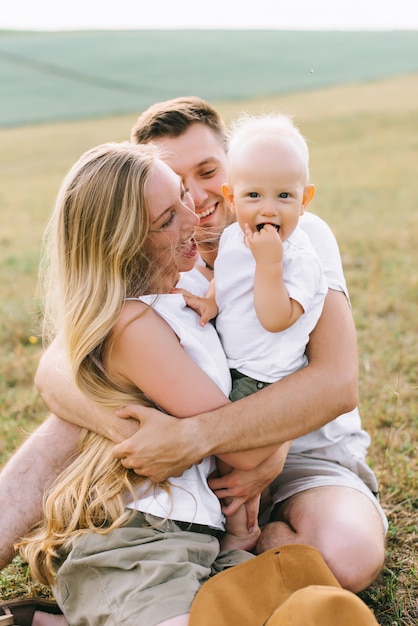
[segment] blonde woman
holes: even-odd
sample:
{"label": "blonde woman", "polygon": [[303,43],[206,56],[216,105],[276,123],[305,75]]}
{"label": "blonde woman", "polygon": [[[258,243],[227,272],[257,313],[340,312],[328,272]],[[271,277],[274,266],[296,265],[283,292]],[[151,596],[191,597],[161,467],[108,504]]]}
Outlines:
{"label": "blonde woman", "polygon": [[[159,159],[155,149],[123,143],[102,145],[85,153],[65,178],[47,229],[44,269],[46,298],[45,327],[52,338],[60,331],[77,385],[93,399],[109,407],[119,407],[133,401],[155,406],[183,418],[227,403],[231,380],[225,357],[213,326],[199,327],[198,316],[185,305],[182,295],[169,293],[179,283],[193,290],[193,280],[200,280],[198,269],[178,277],[194,267],[198,251],[194,237],[198,221],[192,202],[179,177]],[[128,470],[112,457],[113,443],[99,435],[84,432],[75,461],[60,474],[45,499],[45,520],[19,546],[39,580],[50,585],[69,624],[136,624],[181,626],[187,624],[190,605],[202,582],[214,572],[251,558],[249,552],[233,549],[220,555],[220,544],[225,528],[220,502],[208,486],[207,478],[216,468],[212,457],[158,486]],[[275,448],[226,456],[225,460],[255,468]]]}

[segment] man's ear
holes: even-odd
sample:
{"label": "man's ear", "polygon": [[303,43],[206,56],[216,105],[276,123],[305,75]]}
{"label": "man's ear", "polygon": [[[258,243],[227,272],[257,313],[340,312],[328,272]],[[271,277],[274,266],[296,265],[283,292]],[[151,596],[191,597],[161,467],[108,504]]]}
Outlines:
{"label": "man's ear", "polygon": [[312,200],[314,196],[315,192],[315,186],[312,184],[308,184],[304,189],[302,203],[300,214],[300,215],[304,215],[303,214]]}
{"label": "man's ear", "polygon": [[225,183],[222,186],[222,192],[223,196],[227,203],[230,210],[235,213],[234,194],[232,187],[229,184]]}

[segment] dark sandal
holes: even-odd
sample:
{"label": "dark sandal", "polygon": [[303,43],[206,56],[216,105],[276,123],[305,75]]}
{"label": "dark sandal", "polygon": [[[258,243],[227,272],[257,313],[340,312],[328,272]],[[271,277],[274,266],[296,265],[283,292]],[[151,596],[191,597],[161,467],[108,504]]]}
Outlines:
{"label": "dark sandal", "polygon": [[35,611],[39,611],[59,615],[63,613],[55,601],[41,599],[41,598],[32,597],[30,598],[18,598],[0,602],[0,626],[31,626]]}

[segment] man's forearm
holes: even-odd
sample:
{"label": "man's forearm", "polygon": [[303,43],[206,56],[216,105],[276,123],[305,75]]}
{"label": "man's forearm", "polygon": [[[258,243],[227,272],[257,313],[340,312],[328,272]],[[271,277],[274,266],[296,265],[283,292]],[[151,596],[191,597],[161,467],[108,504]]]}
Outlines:
{"label": "man's forearm", "polygon": [[65,351],[59,338],[57,338],[44,354],[39,364],[35,378],[35,385],[52,414],[58,415],[64,420],[82,428],[86,428],[118,443],[134,434],[138,428],[138,423],[133,420],[122,420],[116,416],[114,410],[98,404],[83,394],[73,381],[69,364]]}
{"label": "man's forearm", "polygon": [[44,490],[51,484],[60,469],[65,466],[76,449],[80,434],[79,428],[51,416],[38,428],[10,459],[0,474],[0,553],[0,569],[4,568],[14,556],[14,543],[29,531],[34,524],[41,519],[42,511],[42,502]]}
{"label": "man's forearm", "polygon": [[[254,448],[280,444],[290,439],[294,439],[320,427],[336,417],[341,413],[334,402],[329,402],[326,398],[333,393],[331,387],[327,388],[322,378],[316,384],[314,374],[311,378],[307,369],[282,380],[248,397],[206,414],[202,414],[192,418],[199,433],[199,456],[217,455],[239,451],[250,447]],[[284,401],[287,396],[291,402],[288,404]],[[295,396],[295,391],[304,397]]]}
{"label": "man's forearm", "polygon": [[47,405],[50,410],[59,415],[61,419],[81,428],[85,428],[111,440],[116,444],[130,437],[138,430],[139,426],[138,421],[127,419],[123,420],[117,417],[114,410],[98,404],[86,397],[76,387],[68,389],[67,393],[60,397],[54,392],[42,393],[43,400]]}

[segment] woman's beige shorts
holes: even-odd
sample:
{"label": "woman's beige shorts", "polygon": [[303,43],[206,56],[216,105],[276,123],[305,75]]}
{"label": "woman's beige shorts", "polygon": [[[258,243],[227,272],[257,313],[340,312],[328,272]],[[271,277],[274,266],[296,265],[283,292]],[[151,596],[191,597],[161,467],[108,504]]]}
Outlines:
{"label": "woman's beige shorts", "polygon": [[[105,535],[89,533],[75,540],[72,549],[58,571],[54,594],[70,626],[79,626],[85,624],[92,626],[154,626],[164,620],[183,614],[189,613],[192,602],[201,585],[211,576],[254,556],[244,551],[233,551],[221,553],[219,541],[211,535],[179,530],[169,530],[162,525],[158,528],[132,526],[128,524]],[[172,529],[174,524],[170,523],[167,527]]]}

